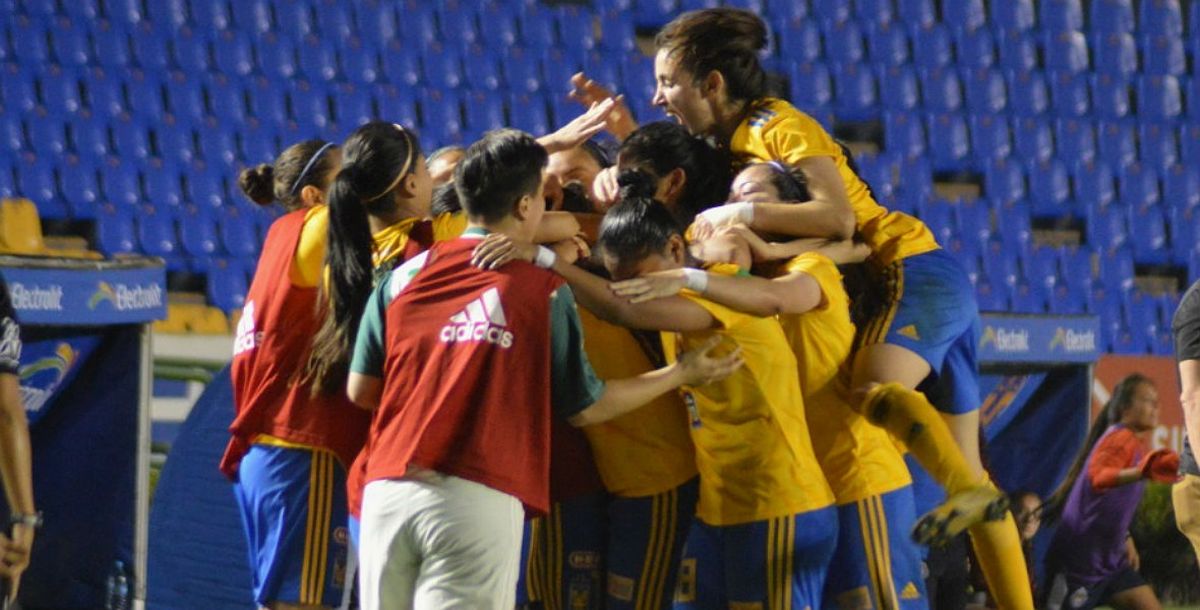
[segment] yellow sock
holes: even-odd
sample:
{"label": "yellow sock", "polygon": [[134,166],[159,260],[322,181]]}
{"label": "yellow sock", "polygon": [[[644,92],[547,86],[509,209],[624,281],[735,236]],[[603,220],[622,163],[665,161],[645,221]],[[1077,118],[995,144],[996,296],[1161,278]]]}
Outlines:
{"label": "yellow sock", "polygon": [[862,413],[874,424],[882,427],[904,444],[928,473],[951,495],[979,485],[981,480],[974,475],[945,422],[925,396],[898,383],[889,383],[877,386],[869,392],[861,404]]}
{"label": "yellow sock", "polygon": [[1031,588],[1024,556],[1015,522],[1011,514],[1007,514],[1003,520],[981,522],[968,529],[980,567],[984,574],[992,597],[1000,610],[1030,610],[1034,608]]}

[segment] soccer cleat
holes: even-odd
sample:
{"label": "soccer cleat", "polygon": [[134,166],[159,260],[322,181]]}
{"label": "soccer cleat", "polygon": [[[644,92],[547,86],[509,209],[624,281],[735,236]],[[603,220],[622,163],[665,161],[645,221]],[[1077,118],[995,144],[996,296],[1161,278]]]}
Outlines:
{"label": "soccer cleat", "polygon": [[957,536],[976,523],[1003,519],[1010,505],[1007,496],[991,484],[974,487],[949,497],[947,501],[921,517],[912,529],[912,538],[919,544],[934,546],[944,546],[949,543]]}

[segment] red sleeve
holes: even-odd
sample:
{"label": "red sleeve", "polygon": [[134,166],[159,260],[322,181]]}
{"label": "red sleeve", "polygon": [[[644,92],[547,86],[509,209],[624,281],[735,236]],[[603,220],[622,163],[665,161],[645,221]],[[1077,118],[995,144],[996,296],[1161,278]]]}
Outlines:
{"label": "red sleeve", "polygon": [[1101,439],[1094,450],[1089,464],[1087,474],[1093,489],[1097,491],[1115,487],[1121,470],[1135,466],[1136,454],[1140,445],[1136,436],[1130,431],[1126,429],[1121,429]]}

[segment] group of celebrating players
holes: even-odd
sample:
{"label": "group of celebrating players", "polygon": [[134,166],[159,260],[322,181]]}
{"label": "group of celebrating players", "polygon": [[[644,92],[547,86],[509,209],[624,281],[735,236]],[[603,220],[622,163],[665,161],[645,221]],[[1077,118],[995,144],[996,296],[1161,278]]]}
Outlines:
{"label": "group of celebrating players", "polygon": [[[579,74],[572,84],[588,110],[557,132],[537,139],[514,129],[494,131],[466,149],[424,155],[412,130],[388,122],[368,122],[340,145],[311,140],[290,147],[271,165],[244,171],[241,186],[250,198],[290,209],[270,229],[237,331],[232,372],[237,414],[221,469],[234,480],[252,561],[256,603],[273,608],[344,606],[355,588],[361,608],[928,608],[921,563],[924,545],[941,544],[967,530],[996,605],[1010,610],[1034,607],[1020,541],[1003,494],[989,479],[979,459],[978,312],[968,275],[918,219],[879,206],[845,150],[815,120],[767,93],[767,76],[757,57],[768,36],[762,20],[745,10],[713,9],[684,13],[656,37],[654,104],[676,120],[637,127],[621,100]],[[946,496],[913,495],[913,477],[931,477]],[[589,139],[606,128],[620,143],[614,159]]]}

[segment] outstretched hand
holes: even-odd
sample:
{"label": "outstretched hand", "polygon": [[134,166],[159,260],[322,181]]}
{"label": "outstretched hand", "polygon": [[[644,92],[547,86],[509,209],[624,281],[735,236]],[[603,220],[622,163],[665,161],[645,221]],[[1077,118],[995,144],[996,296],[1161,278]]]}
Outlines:
{"label": "outstretched hand", "polygon": [[734,372],[744,364],[740,347],[722,356],[711,356],[712,352],[719,347],[723,338],[719,336],[713,336],[700,346],[681,355],[678,361],[685,379],[685,385],[700,386],[723,380]]}
{"label": "outstretched hand", "polygon": [[619,140],[623,140],[636,130],[638,126],[623,96],[615,94],[607,88],[586,76],[582,71],[571,77],[572,90],[569,95],[573,99],[589,107],[602,101],[610,99],[614,101],[614,110],[606,116],[605,125],[607,130]]}
{"label": "outstretched hand", "polygon": [[589,109],[553,133],[538,139],[550,154],[571,149],[579,146],[596,134],[606,128],[609,117],[621,103],[619,98],[608,98],[589,104]]}
{"label": "outstretched hand", "polygon": [[1178,481],[1178,472],[1180,464],[1180,456],[1170,449],[1159,449],[1145,456],[1139,466],[1142,476],[1155,482],[1172,483]]}
{"label": "outstretched hand", "polygon": [[489,233],[475,248],[472,255],[472,264],[483,269],[496,269],[514,260],[523,260],[527,262],[533,262],[537,251],[535,245],[514,240],[507,235],[500,233]]}
{"label": "outstretched hand", "polygon": [[676,269],[645,274],[639,277],[610,284],[610,288],[615,295],[626,299],[633,303],[639,303],[676,295],[685,287],[685,277],[682,269]]}

